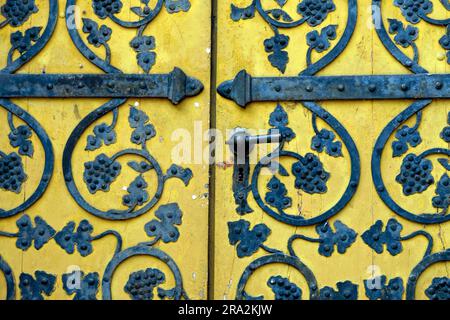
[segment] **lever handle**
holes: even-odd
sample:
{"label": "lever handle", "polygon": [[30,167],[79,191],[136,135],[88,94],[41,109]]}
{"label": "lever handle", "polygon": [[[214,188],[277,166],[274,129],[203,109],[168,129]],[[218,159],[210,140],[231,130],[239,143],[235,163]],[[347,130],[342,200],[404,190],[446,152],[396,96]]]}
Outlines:
{"label": "lever handle", "polygon": [[249,155],[256,144],[280,142],[281,134],[277,133],[258,135],[250,135],[246,129],[242,128],[237,128],[235,132],[230,139],[225,143],[229,145],[234,155],[233,186],[233,190],[235,202],[238,206],[236,210],[241,215],[252,212],[253,211],[248,204],[247,199],[250,190],[249,179],[250,174]]}

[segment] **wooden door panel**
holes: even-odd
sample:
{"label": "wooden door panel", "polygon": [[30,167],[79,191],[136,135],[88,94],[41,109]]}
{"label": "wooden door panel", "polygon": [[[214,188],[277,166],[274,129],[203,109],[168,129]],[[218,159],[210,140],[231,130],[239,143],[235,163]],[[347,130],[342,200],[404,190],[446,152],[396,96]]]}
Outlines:
{"label": "wooden door panel", "polygon": [[[3,213],[20,205],[34,192],[43,178],[49,186],[41,185],[42,195],[26,208],[1,218],[0,229],[8,237],[1,237],[2,272],[14,275],[0,282],[2,297],[11,289],[9,298],[82,299],[161,299],[181,298],[204,299],[207,294],[207,260],[208,200],[207,194],[208,175],[203,164],[175,163],[171,151],[179,143],[173,134],[178,129],[193,135],[194,123],[203,131],[209,127],[209,110],[208,106],[210,27],[206,22],[210,14],[209,4],[199,6],[188,2],[152,1],[148,5],[152,13],[148,14],[144,1],[114,1],[111,9],[89,1],[31,1],[38,9],[16,28],[11,21],[0,30],[3,72],[9,73],[7,55],[11,47],[10,34],[21,31],[24,37],[29,28],[47,25],[50,5],[58,6],[50,15],[56,22],[56,29],[40,52],[16,72],[27,74],[98,74],[116,72],[131,74],[169,74],[177,65],[189,76],[200,80],[204,89],[201,94],[176,105],[163,98],[140,98],[118,99],[91,97],[77,98],[19,98],[1,101],[0,115],[3,126],[0,145],[2,159],[15,152],[22,160],[22,167],[27,177],[20,186],[20,192],[3,188],[0,193]],[[39,130],[46,132],[44,142],[33,129],[30,137],[13,132],[24,141],[14,147],[10,132],[7,107],[12,103],[24,111],[18,114],[31,114]],[[32,125],[15,114],[12,119],[17,132]],[[146,28],[128,27],[126,21],[138,21],[142,19],[151,21]],[[52,288],[45,292],[37,277],[44,277]],[[31,158],[22,148],[27,144],[35,149]],[[54,166],[48,175],[42,178],[44,165]],[[22,2],[8,0],[1,3],[2,8]],[[110,90],[120,90],[112,80],[105,85]],[[21,60],[21,52],[14,50],[12,58]],[[103,11],[112,10],[117,23]],[[82,44],[75,45],[71,37],[82,39]],[[102,104],[109,108],[107,114],[100,112]],[[137,88],[154,84],[145,80]],[[20,225],[27,215],[29,227]],[[55,157],[45,157],[44,147]],[[45,89],[59,90],[57,85]],[[43,276],[34,272],[45,271]],[[40,226],[45,233],[40,236]],[[134,11],[142,13],[141,18]]]}
{"label": "wooden door panel", "polygon": [[[439,297],[437,282],[448,279],[448,263],[445,191],[437,186],[446,181],[448,154],[448,140],[442,139],[447,124],[448,100],[394,99],[386,93],[383,99],[371,100],[377,91],[380,96],[385,88],[371,85],[371,75],[392,75],[428,72],[439,74],[448,74],[447,50],[444,46],[448,11],[438,0],[421,8],[423,15],[418,17],[412,8],[402,8],[400,1],[357,1],[319,1],[256,1],[218,2],[218,71],[217,128],[250,128],[250,135],[263,134],[275,129],[284,132],[281,157],[273,157],[286,170],[270,171],[260,163],[275,146],[258,145],[251,154],[248,192],[232,188],[240,180],[231,166],[216,170],[216,190],[229,190],[216,198],[216,210],[223,213],[215,220],[216,248],[214,297],[218,299],[236,298],[295,299],[426,299]],[[314,95],[316,88],[309,85],[306,77],[292,85],[299,73],[303,76],[339,76],[316,96],[326,101],[302,102],[290,97]],[[358,88],[346,87],[338,78],[344,76],[368,75]],[[407,160],[414,153],[412,164],[421,163],[428,172],[412,173]],[[406,98],[414,83],[399,83],[392,91],[404,92]],[[365,100],[345,100],[345,94],[352,95],[352,90],[365,93]],[[250,210],[237,209],[242,198],[247,199]],[[436,82],[429,85],[440,90],[445,84]],[[233,164],[233,155],[224,161]]]}

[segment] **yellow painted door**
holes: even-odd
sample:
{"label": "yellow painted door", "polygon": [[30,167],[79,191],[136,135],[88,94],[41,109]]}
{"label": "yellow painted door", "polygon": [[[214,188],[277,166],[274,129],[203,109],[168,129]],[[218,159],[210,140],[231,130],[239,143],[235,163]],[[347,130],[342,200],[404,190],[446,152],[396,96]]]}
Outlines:
{"label": "yellow painted door", "polygon": [[[2,13],[0,35],[2,72],[25,74],[92,74],[115,73],[138,74],[167,74],[177,67],[203,84],[204,90],[198,95],[174,106],[168,99],[154,98],[34,98],[2,99],[0,103],[1,132],[0,145],[0,160],[2,168],[0,199],[0,263],[4,276],[0,277],[1,297],[21,299],[178,299],[183,298],[206,299],[207,290],[208,166],[172,153],[182,137],[200,134],[209,127],[210,25],[210,5],[206,2],[201,5],[187,1],[142,1],[138,0],[90,1],[40,0],[24,1],[1,0],[0,5]],[[106,84],[106,89],[115,90],[112,82]]]}
{"label": "yellow painted door", "polygon": [[[0,260],[0,294],[7,299],[291,299],[448,299],[449,277],[448,186],[450,123],[448,100],[438,98],[447,89],[450,58],[449,4],[447,0],[109,0],[0,0],[0,119]],[[445,81],[425,82],[431,89],[422,91],[413,78],[402,78],[392,86],[378,87],[372,75],[413,75],[442,74]],[[285,84],[297,81],[296,90],[285,92]],[[315,76],[338,76],[329,82]],[[352,87],[358,75],[366,78]],[[414,96],[413,89],[428,97]]]}
{"label": "yellow painted door", "polygon": [[[448,139],[444,138],[448,125],[449,100],[430,101],[398,100],[286,101],[254,102],[268,91],[274,96],[283,95],[283,86],[275,86],[275,80],[254,80],[258,77],[294,77],[298,75],[387,75],[421,73],[449,73],[448,48],[448,1],[371,0],[347,1],[236,0],[231,2],[218,0],[217,83],[239,78],[241,87],[225,83],[217,100],[217,129],[222,130],[239,127],[248,129],[248,135],[266,134],[277,129],[282,135],[279,157],[272,156],[280,165],[265,161],[278,144],[256,145],[250,157],[249,189],[233,191],[233,156],[228,154],[216,171],[214,294],[215,299],[311,299],[363,299],[448,298],[443,288],[448,288],[448,245],[450,238],[447,212],[448,204]],[[354,88],[338,85],[321,94],[327,96],[351,93]],[[318,89],[305,83],[299,90],[308,95]],[[254,78],[244,80],[235,75],[242,70]],[[366,88],[367,96],[379,89],[374,86]],[[399,84],[398,91],[409,89]],[[246,99],[252,102],[241,108]],[[437,88],[449,83],[436,83]]]}

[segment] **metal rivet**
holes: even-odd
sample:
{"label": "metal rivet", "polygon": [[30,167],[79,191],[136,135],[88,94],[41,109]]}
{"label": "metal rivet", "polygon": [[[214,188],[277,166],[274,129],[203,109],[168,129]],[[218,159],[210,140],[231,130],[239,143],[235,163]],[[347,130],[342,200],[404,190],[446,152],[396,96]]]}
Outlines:
{"label": "metal rivet", "polygon": [[307,85],[309,86],[306,86],[305,90],[306,88],[306,91],[311,92],[313,91],[313,87],[311,85]]}
{"label": "metal rivet", "polygon": [[352,188],[356,188],[358,185],[358,183],[354,181],[352,181],[350,185]]}
{"label": "metal rivet", "polygon": [[47,84],[47,88],[48,90],[52,90],[53,88],[53,84],[49,84],[51,83]]}
{"label": "metal rivet", "polygon": [[406,91],[409,90],[409,86],[405,83],[402,83],[401,86],[400,85],[402,91]]}
{"label": "metal rivet", "polygon": [[329,115],[327,115],[329,114],[325,112],[322,117],[324,118],[322,119],[327,119]]}
{"label": "metal rivet", "polygon": [[277,84],[274,88],[275,91],[280,92],[281,91],[281,87],[278,85]]}
{"label": "metal rivet", "polygon": [[399,115],[396,119],[397,122],[400,123],[403,121],[403,116]]}
{"label": "metal rivet", "polygon": [[107,84],[108,87],[110,88],[114,88],[114,86],[115,86],[113,81],[109,81]]}
{"label": "metal rivet", "polygon": [[383,192],[384,191],[384,187],[382,186],[378,186],[377,189],[379,192]]}
{"label": "metal rivet", "polygon": [[66,175],[65,177],[65,181],[68,182],[72,181],[72,179],[70,175]]}
{"label": "metal rivet", "polygon": [[341,90],[341,92],[345,90],[345,86],[343,84],[339,84],[337,88],[340,92]]}
{"label": "metal rivet", "polygon": [[139,85],[141,89],[146,89],[146,85],[145,82],[142,81],[142,83],[141,81]]}
{"label": "metal rivet", "polygon": [[409,60],[405,62],[405,66],[410,67],[411,67],[413,63],[411,63],[413,62]]}
{"label": "metal rivet", "polygon": [[443,83],[439,81],[438,80],[435,84],[435,88],[439,90],[443,88]]}
{"label": "metal rivet", "polygon": [[370,92],[372,92],[376,91],[376,85],[374,84],[370,84],[369,87],[368,86]]}

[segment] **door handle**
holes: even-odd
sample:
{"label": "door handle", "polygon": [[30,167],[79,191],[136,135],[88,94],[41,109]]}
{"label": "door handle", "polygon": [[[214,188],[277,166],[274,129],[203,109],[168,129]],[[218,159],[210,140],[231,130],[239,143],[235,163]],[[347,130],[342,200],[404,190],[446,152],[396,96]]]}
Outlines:
{"label": "door handle", "polygon": [[238,205],[236,212],[242,215],[253,212],[253,210],[249,205],[247,201],[248,194],[250,190],[249,178],[250,172],[250,162],[249,158],[251,153],[254,149],[255,145],[267,143],[278,143],[281,139],[281,134],[277,133],[273,133],[261,135],[250,135],[247,129],[243,128],[236,128],[230,139],[226,142],[234,156],[233,183],[232,189],[236,205]]}

